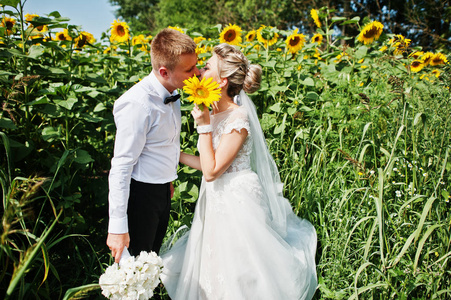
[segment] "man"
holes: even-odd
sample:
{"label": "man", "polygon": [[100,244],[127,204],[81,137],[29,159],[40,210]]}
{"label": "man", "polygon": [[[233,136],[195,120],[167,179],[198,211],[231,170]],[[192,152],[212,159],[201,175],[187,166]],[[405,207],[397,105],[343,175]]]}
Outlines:
{"label": "man", "polygon": [[120,260],[124,247],[128,248],[131,255],[138,255],[142,251],[154,251],[158,253],[168,225],[173,187],[171,182],[177,178],[177,169],[180,153],[180,132],[181,124],[180,101],[175,99],[171,101],[165,100],[170,96],[178,96],[176,89],[183,87],[184,80],[200,73],[197,67],[196,45],[190,37],[172,29],[164,29],[152,40],[151,49],[152,73],[128,90],[115,102],[113,112],[117,130],[115,140],[114,155],[109,176],[109,222],[107,243],[116,262]]}

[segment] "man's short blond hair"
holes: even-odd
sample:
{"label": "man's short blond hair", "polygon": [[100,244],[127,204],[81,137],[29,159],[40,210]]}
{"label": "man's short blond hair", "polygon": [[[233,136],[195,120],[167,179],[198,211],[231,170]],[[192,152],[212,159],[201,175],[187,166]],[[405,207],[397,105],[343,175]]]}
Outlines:
{"label": "man's short blond hair", "polygon": [[192,38],[174,29],[166,28],[159,32],[152,41],[151,46],[151,56],[152,68],[156,70],[163,66],[172,71],[176,67],[180,60],[180,55],[185,54],[191,54],[196,52],[196,45]]}

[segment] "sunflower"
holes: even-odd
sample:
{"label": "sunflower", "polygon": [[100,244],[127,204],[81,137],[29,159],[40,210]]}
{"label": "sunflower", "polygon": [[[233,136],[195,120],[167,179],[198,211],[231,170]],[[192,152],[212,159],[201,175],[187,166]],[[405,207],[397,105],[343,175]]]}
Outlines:
{"label": "sunflower", "polygon": [[424,54],[424,52],[422,51],[415,51],[408,56],[416,60],[420,59],[420,56],[421,58]]}
{"label": "sunflower", "polygon": [[144,34],[139,34],[141,35],[135,36],[132,39],[132,46],[139,46],[139,49],[144,52],[149,52],[150,50],[150,45],[152,38],[152,36],[150,35],[146,37],[145,38]]}
{"label": "sunflower", "polygon": [[34,27],[34,29],[31,25],[32,30],[30,34],[30,38],[32,39],[43,38],[45,33],[48,31],[48,26],[46,25],[42,25],[40,26]]}
{"label": "sunflower", "polygon": [[287,46],[287,50],[293,54],[298,52],[304,46],[305,40],[305,36],[302,34],[298,34],[298,29],[295,29],[293,33],[289,36],[287,38],[285,42]]}
{"label": "sunflower", "polygon": [[112,42],[116,42],[121,43],[126,42],[130,39],[129,28],[129,27],[126,22],[121,22],[118,20],[114,20],[114,21],[111,25],[111,34],[110,41]]}
{"label": "sunflower", "polygon": [[209,79],[203,78],[200,82],[196,75],[184,81],[185,86],[183,87],[183,91],[190,95],[187,99],[192,102],[199,105],[203,104],[208,107],[215,101],[219,101],[221,89],[219,88],[219,84],[210,77]]}
{"label": "sunflower", "polygon": [[436,69],[432,71],[432,73],[437,79],[440,75],[440,71]]}
{"label": "sunflower", "polygon": [[220,43],[227,43],[231,45],[238,45],[242,42],[241,33],[242,31],[240,27],[236,25],[229,24],[229,26],[225,27],[220,34]]}
{"label": "sunflower", "polygon": [[318,33],[314,35],[311,40],[311,43],[317,43],[318,45],[322,45],[321,44],[323,40],[323,36],[320,34]]}
{"label": "sunflower", "polygon": [[406,39],[404,36],[400,35],[396,35],[388,42],[395,48],[394,53],[395,55],[399,55],[405,52],[409,46],[411,42],[411,40],[410,39]]}
{"label": "sunflower", "polygon": [[441,53],[436,53],[436,54],[432,56],[430,63],[431,66],[435,66],[443,64],[446,64],[448,61],[445,55]]}
{"label": "sunflower", "polygon": [[175,26],[176,27],[170,26],[168,26],[168,28],[179,31],[179,32],[184,33],[185,33],[183,29],[179,27]]}
{"label": "sunflower", "polygon": [[422,60],[424,65],[426,66],[429,65],[432,59],[432,57],[435,55],[431,52],[427,52],[421,56],[421,60]]}
{"label": "sunflower", "polygon": [[197,37],[193,39],[196,44],[198,44],[205,40],[206,40],[206,38],[202,36],[198,36],[200,37]]}
{"label": "sunflower", "polygon": [[142,45],[147,43],[144,34],[140,34],[138,35],[133,37],[132,40],[132,46],[138,45]]}
{"label": "sunflower", "polygon": [[380,52],[384,52],[389,48],[385,45],[383,46],[379,49]]}
{"label": "sunflower", "polygon": [[84,31],[82,31],[77,38],[76,37],[74,41],[76,49],[77,48],[82,48],[87,44],[93,44],[95,41],[95,39],[92,34]]}
{"label": "sunflower", "polygon": [[13,28],[16,23],[16,20],[12,18],[8,17],[4,17],[1,22],[0,26],[6,28],[6,31],[8,35],[11,35],[13,32]]}
{"label": "sunflower", "polygon": [[377,21],[372,21],[374,22],[369,23],[363,28],[358,37],[358,41],[363,42],[365,45],[370,44],[375,40],[378,40],[381,34],[382,34],[383,24]]}
{"label": "sunflower", "polygon": [[[203,54],[207,53],[207,47],[203,46],[201,48],[198,44],[195,50],[198,57],[198,63],[199,65],[203,65],[205,63],[206,57],[207,56],[203,56]],[[202,58],[201,56],[202,55]]]}
{"label": "sunflower", "polygon": [[271,27],[267,27],[263,24],[257,31],[257,37],[258,41],[264,45],[266,47],[270,46],[276,43],[279,36],[275,28]]}
{"label": "sunflower", "polygon": [[35,14],[26,14],[25,17],[25,19],[27,23],[31,22],[34,18],[39,17],[39,15]]}
{"label": "sunflower", "polygon": [[253,31],[248,32],[246,36],[246,40],[247,42],[251,42],[255,40],[257,33],[255,30],[251,30]]}
{"label": "sunflower", "polygon": [[418,60],[414,60],[410,65],[410,68],[411,72],[416,73],[423,69],[424,65],[422,61]]}
{"label": "sunflower", "polygon": [[57,41],[71,41],[72,39],[67,29],[63,29],[63,31],[57,33],[55,36],[54,40]]}
{"label": "sunflower", "polygon": [[318,12],[317,10],[313,9],[311,9],[310,13],[312,18],[314,21],[317,27],[319,28],[321,27],[321,23],[319,19]]}

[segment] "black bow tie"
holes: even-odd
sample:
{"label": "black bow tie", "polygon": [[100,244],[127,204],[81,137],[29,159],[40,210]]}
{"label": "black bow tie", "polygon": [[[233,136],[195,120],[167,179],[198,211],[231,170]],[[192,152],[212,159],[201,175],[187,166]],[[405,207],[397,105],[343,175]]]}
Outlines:
{"label": "black bow tie", "polygon": [[177,94],[173,96],[166,97],[164,101],[164,104],[166,104],[177,101],[180,97],[181,95],[179,94]]}

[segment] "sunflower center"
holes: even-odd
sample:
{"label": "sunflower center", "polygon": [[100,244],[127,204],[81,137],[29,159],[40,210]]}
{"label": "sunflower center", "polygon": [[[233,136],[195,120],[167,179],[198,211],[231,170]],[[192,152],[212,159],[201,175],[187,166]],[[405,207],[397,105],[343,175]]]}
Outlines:
{"label": "sunflower center", "polygon": [[58,38],[61,42],[62,41],[66,40],[65,35],[62,33],[61,32],[58,36]]}
{"label": "sunflower center", "polygon": [[118,35],[120,36],[124,36],[125,34],[125,29],[122,25],[118,25],[116,30]]}
{"label": "sunflower center", "polygon": [[6,21],[5,24],[6,28],[8,29],[12,29],[13,25],[14,27],[14,22],[10,21]]}
{"label": "sunflower center", "polygon": [[206,87],[198,87],[196,90],[196,94],[200,97],[204,98],[208,97],[209,93],[207,92],[209,91],[204,88]]}
{"label": "sunflower center", "polygon": [[372,28],[365,32],[363,35],[365,38],[371,38],[377,35],[378,29],[376,27],[372,27]]}
{"label": "sunflower center", "polygon": [[86,44],[87,40],[87,37],[85,35],[81,34],[79,39],[77,43],[77,45],[80,49],[82,47]]}
{"label": "sunflower center", "polygon": [[300,40],[301,39],[297,36],[293,37],[290,39],[290,46],[295,46],[299,44]]}
{"label": "sunflower center", "polygon": [[417,61],[413,61],[411,66],[414,68],[416,68],[420,66],[421,64],[421,62]]}
{"label": "sunflower center", "polygon": [[236,34],[235,30],[228,30],[224,35],[224,39],[228,42],[230,42],[234,40],[235,40],[236,36]]}
{"label": "sunflower center", "polygon": [[255,34],[251,34],[248,36],[248,40],[250,41],[254,40],[255,36]]}

